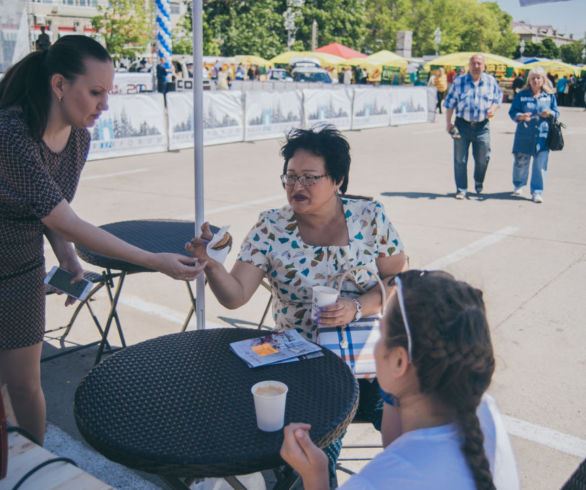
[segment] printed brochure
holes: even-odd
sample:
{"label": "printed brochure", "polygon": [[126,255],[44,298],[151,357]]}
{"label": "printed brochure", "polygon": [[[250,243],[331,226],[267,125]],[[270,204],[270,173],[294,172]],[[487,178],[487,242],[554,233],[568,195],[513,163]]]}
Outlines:
{"label": "printed brochure", "polygon": [[256,367],[288,362],[322,356],[321,347],[302,338],[300,334],[295,330],[271,333],[265,336],[253,338],[231,343],[230,346],[233,351],[251,367]]}

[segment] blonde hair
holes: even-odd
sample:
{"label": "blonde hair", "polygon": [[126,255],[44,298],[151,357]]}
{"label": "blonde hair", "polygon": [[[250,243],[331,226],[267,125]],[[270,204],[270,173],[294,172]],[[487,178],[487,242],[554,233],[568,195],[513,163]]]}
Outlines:
{"label": "blonde hair", "polygon": [[549,94],[555,93],[555,91],[550,80],[549,79],[545,70],[543,67],[538,66],[533,68],[529,73],[526,84],[522,88],[522,90],[530,90],[530,81],[532,77],[540,76],[544,79],[544,83],[542,87],[543,91]]}

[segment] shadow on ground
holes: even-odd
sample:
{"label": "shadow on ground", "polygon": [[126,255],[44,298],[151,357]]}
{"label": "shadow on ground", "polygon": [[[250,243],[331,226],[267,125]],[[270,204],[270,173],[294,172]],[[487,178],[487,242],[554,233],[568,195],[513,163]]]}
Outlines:
{"label": "shadow on ground", "polygon": [[[424,192],[382,192],[381,195],[388,197],[401,197],[409,199],[426,199],[430,200],[441,199],[455,199],[456,192],[444,194]],[[484,192],[480,194],[472,193],[467,194],[466,199],[471,200],[483,201],[491,199],[498,200],[523,201],[530,201],[529,197],[515,196],[510,192],[484,193]]]}

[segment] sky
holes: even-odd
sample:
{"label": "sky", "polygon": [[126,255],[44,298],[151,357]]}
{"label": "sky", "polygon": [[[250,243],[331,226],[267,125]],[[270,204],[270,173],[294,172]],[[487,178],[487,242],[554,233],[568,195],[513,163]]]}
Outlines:
{"label": "sky", "polygon": [[502,10],[507,12],[513,17],[513,21],[524,21],[529,24],[536,25],[550,25],[560,33],[569,34],[573,34],[575,39],[583,39],[586,32],[586,0],[572,0],[549,3],[538,4],[524,7],[520,7],[519,0],[489,0],[496,1]]}

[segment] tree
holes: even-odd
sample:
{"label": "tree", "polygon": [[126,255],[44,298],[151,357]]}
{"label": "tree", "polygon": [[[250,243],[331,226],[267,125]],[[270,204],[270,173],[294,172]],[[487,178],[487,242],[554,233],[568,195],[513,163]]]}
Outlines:
{"label": "tree", "polygon": [[[172,33],[173,39],[173,53],[178,54],[193,54],[193,25],[192,0],[183,0],[186,10],[179,20],[175,28]],[[220,50],[217,42],[213,37],[211,28],[210,28],[206,11],[203,11],[202,21],[203,39],[203,54],[215,56],[220,55]]]}
{"label": "tree", "polygon": [[91,19],[92,26],[104,40],[106,48],[114,60],[125,58],[133,59],[147,52],[151,41],[151,28],[150,21],[144,0],[109,0],[109,7],[98,6],[99,14]]}
{"label": "tree", "polygon": [[305,4],[302,9],[303,21],[299,26],[296,36],[297,40],[301,41],[303,48],[307,50],[311,49],[312,31],[313,20],[317,21],[319,45],[326,45],[333,42],[337,42],[358,50],[363,50],[365,43],[368,18],[364,0],[306,0]]}
{"label": "tree", "polygon": [[250,0],[233,1],[212,0],[205,2],[204,7],[209,38],[204,38],[204,47],[215,44],[223,56],[230,56],[240,54],[258,55],[267,58],[271,58],[283,51],[286,44],[286,40],[282,14],[284,1],[278,0],[265,0],[261,2]]}
{"label": "tree", "polygon": [[582,57],[582,52],[586,47],[581,41],[575,41],[575,42],[568,44],[560,46],[561,57],[562,61],[572,64],[577,64],[584,63],[584,59]]}
{"label": "tree", "polygon": [[555,59],[559,58],[560,54],[560,50],[556,44],[551,39],[547,38],[541,41],[541,55],[546,58]]}

